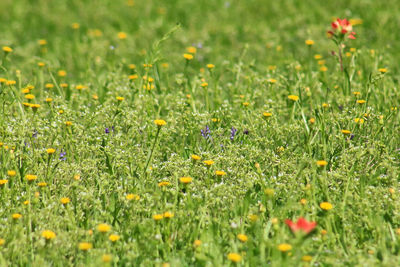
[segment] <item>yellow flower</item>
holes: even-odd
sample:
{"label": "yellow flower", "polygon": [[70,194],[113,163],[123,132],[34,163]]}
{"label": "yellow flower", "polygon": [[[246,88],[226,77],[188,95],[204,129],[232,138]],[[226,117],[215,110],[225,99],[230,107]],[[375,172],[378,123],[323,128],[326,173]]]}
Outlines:
{"label": "yellow flower", "polygon": [[268,81],[268,82],[272,84],[274,84],[278,81],[276,79],[270,78],[266,80]]}
{"label": "yellow flower", "polygon": [[66,197],[64,197],[60,199],[60,202],[64,205],[68,204],[69,202],[70,204],[70,198]]}
{"label": "yellow flower", "polygon": [[46,150],[47,154],[52,155],[50,154],[54,154],[56,150],[54,148],[50,148]]}
{"label": "yellow flower", "polygon": [[386,73],[388,71],[387,68],[379,68],[378,71],[382,73]]}
{"label": "yellow flower", "polygon": [[1,238],[0,239],[0,246],[4,245],[5,243],[5,239]]}
{"label": "yellow flower", "polygon": [[307,200],[303,198],[303,199],[300,200],[300,202],[302,205],[306,205],[307,201]]}
{"label": "yellow flower", "polygon": [[129,69],[133,70],[136,69],[136,65],[134,64],[130,64],[128,65]]}
{"label": "yellow flower", "polygon": [[214,164],[214,161],[212,160],[207,160],[203,161],[204,164],[208,166],[210,166]]}
{"label": "yellow flower", "polygon": [[14,213],[13,215],[12,213],[12,218],[15,220],[17,220],[21,218],[22,216],[22,215],[18,213]]}
{"label": "yellow flower", "polygon": [[161,119],[156,119],[158,120],[154,120],[154,122],[158,127],[162,127],[162,126],[166,125],[166,121]]}
{"label": "yellow flower", "polygon": [[242,243],[243,241],[243,243],[248,241],[248,239],[247,235],[243,234],[238,234],[237,237]]}
{"label": "yellow flower", "polygon": [[366,100],[357,100],[357,103],[360,104],[365,104],[366,102]]}
{"label": "yellow flower", "polygon": [[352,132],[350,130],[346,130],[345,129],[341,130],[342,133],[346,135],[350,134]]}
{"label": "yellow flower", "polygon": [[166,181],[161,181],[163,182],[159,182],[158,185],[160,187],[162,187],[170,185],[170,182]]}
{"label": "yellow flower", "polygon": [[8,183],[8,180],[2,179],[0,181],[0,187],[3,186]]}
{"label": "yellow flower", "polygon": [[250,105],[250,103],[248,102],[243,102],[242,105],[246,107]]}
{"label": "yellow flower", "polygon": [[189,54],[183,54],[183,56],[187,61],[188,59],[188,61],[193,59],[193,55]]}
{"label": "yellow flower", "polygon": [[32,94],[26,94],[24,97],[29,100],[31,100],[35,98],[36,97]]}
{"label": "yellow flower", "polygon": [[132,74],[134,75],[130,75],[127,77],[131,80],[134,80],[138,78],[138,75],[136,74]]}
{"label": "yellow flower", "polygon": [[215,170],[215,174],[218,176],[222,176],[226,175],[226,172],[225,171],[221,171],[217,170],[216,172]]}
{"label": "yellow flower", "polygon": [[321,72],[326,72],[328,70],[326,66],[321,66],[320,69]]}
{"label": "yellow flower", "polygon": [[293,101],[298,101],[299,99],[300,98],[296,95],[289,95],[288,98],[289,99]]}
{"label": "yellow flower", "polygon": [[75,22],[71,24],[71,28],[76,30],[77,29],[81,28],[80,27],[80,24]]}
{"label": "yellow flower", "polygon": [[315,122],[315,118],[310,118],[309,121],[310,124],[314,124]]}
{"label": "yellow flower", "polygon": [[359,25],[359,24],[363,24],[363,20],[361,19],[350,19],[349,21],[352,26]]}
{"label": "yellow flower", "polygon": [[319,60],[318,63],[318,65],[325,65],[326,61],[324,60]]}
{"label": "yellow flower", "polygon": [[364,119],[362,118],[356,118],[353,120],[357,123],[362,124],[364,123]]}
{"label": "yellow flower", "polygon": [[111,242],[115,242],[119,240],[120,238],[120,236],[115,234],[111,234],[109,237],[109,239]]}
{"label": "yellow flower", "polygon": [[80,244],[79,242],[78,248],[83,251],[87,251],[91,249],[93,248],[91,247],[93,247],[91,243],[87,242],[81,242]]}
{"label": "yellow flower", "polygon": [[69,87],[68,86],[68,84],[66,83],[62,83],[61,82],[60,87],[65,88]]}
{"label": "yellow flower", "polygon": [[51,98],[47,98],[44,100],[48,103],[52,102],[54,100]]}
{"label": "yellow flower", "polygon": [[192,54],[196,54],[197,50],[196,47],[190,46],[191,47],[187,47],[186,50],[188,53]]}
{"label": "yellow flower", "polygon": [[127,34],[124,32],[120,32],[117,34],[118,38],[122,40],[127,38]]}
{"label": "yellow flower", "polygon": [[228,260],[229,260],[236,263],[241,261],[242,258],[240,254],[236,253],[229,253],[227,256]]}
{"label": "yellow flower", "polygon": [[37,63],[39,67],[44,67],[45,65],[45,63],[43,62],[39,62]]}
{"label": "yellow flower", "polygon": [[361,92],[357,91],[353,92],[353,95],[358,96],[356,95],[361,95]]}
{"label": "yellow flower", "polygon": [[16,81],[14,80],[9,80],[5,83],[8,85],[15,85],[16,83]]}
{"label": "yellow flower", "polygon": [[16,171],[14,170],[8,170],[7,173],[8,176],[13,177],[16,175]]}
{"label": "yellow flower", "polygon": [[329,163],[327,161],[323,160],[319,160],[315,163],[320,167],[323,167],[327,165]]}
{"label": "yellow flower", "polygon": [[5,53],[10,53],[14,50],[12,48],[7,46],[3,46],[2,49]]}
{"label": "yellow flower", "polygon": [[356,48],[350,48],[350,51],[354,53],[355,51],[356,53]]}
{"label": "yellow flower", "polygon": [[193,179],[190,177],[181,177],[180,180],[180,182],[184,184],[188,184],[192,182]]}
{"label": "yellow flower", "polygon": [[162,220],[164,216],[162,215],[164,214],[155,214],[154,216],[153,214],[153,218],[155,221],[159,221]]}
{"label": "yellow flower", "polygon": [[287,252],[291,250],[292,250],[292,246],[290,244],[284,243],[279,245],[278,244],[278,249],[282,252]]}
{"label": "yellow flower", "polygon": [[44,239],[49,240],[54,239],[56,236],[55,232],[54,232],[50,230],[46,230],[42,231],[41,235]]}
{"label": "yellow flower", "polygon": [[196,161],[201,159],[201,157],[197,155],[193,155],[195,154],[191,155],[191,158]]}
{"label": "yellow flower", "polygon": [[329,104],[327,103],[323,103],[322,106],[324,108],[328,108],[329,106]]}
{"label": "yellow flower", "polygon": [[163,217],[166,218],[173,218],[174,217],[174,213],[168,212],[164,212]]}
{"label": "yellow flower", "polygon": [[258,220],[259,216],[255,214],[251,214],[247,217],[249,218],[251,222],[256,222]]}
{"label": "yellow flower", "polygon": [[25,179],[29,182],[31,182],[37,179],[37,175],[27,174],[25,177]]}
{"label": "yellow flower", "polygon": [[46,182],[40,182],[37,184],[39,187],[43,187],[47,186],[47,183]]}
{"label": "yellow flower", "polygon": [[120,102],[124,100],[124,97],[118,96],[116,97],[117,101],[121,101]]}
{"label": "yellow flower", "polygon": [[268,69],[272,71],[275,70],[276,70],[277,66],[275,65],[270,65],[269,64]]}
{"label": "yellow flower", "polygon": [[327,234],[327,230],[323,229],[320,231],[321,235],[326,235]]}
{"label": "yellow flower", "polygon": [[314,57],[317,61],[318,60],[322,59],[322,55],[318,54],[314,55]]}
{"label": "yellow flower", "polygon": [[129,200],[140,200],[140,196],[135,194],[128,194],[127,196],[126,194],[126,199]]}
{"label": "yellow flower", "polygon": [[268,112],[263,112],[263,116],[267,118],[267,117],[271,117],[272,115],[272,113]]}
{"label": "yellow flower", "polygon": [[72,122],[70,121],[66,121],[65,124],[67,126],[71,126],[72,124]]}
{"label": "yellow flower", "polygon": [[32,111],[36,111],[39,107],[40,108],[41,105],[39,104],[31,104],[30,107],[34,110]]}
{"label": "yellow flower", "polygon": [[305,43],[306,45],[311,46],[315,43],[314,42],[313,40],[306,40]]}
{"label": "yellow flower", "polygon": [[352,54],[349,52],[347,52],[345,53],[346,57],[351,57]]}
{"label": "yellow flower", "polygon": [[102,262],[106,263],[111,262],[112,258],[112,255],[110,254],[106,254],[102,255]]}
{"label": "yellow flower", "polygon": [[45,88],[49,89],[54,88],[54,84],[50,83],[46,83],[45,86]]}
{"label": "yellow flower", "polygon": [[84,85],[78,84],[80,85],[76,85],[75,88],[77,90],[83,90],[88,88],[89,87]]}
{"label": "yellow flower", "polygon": [[202,84],[201,82],[201,87],[207,87],[208,85],[208,83],[207,82],[203,82]]}
{"label": "yellow flower", "polygon": [[30,201],[28,200],[26,200],[22,203],[25,205],[29,205],[30,203]]}
{"label": "yellow flower", "polygon": [[208,64],[206,65],[208,69],[211,69],[215,68],[215,65],[213,64]]}
{"label": "yellow flower", "polygon": [[68,73],[64,70],[59,70],[58,72],[58,76],[61,77],[65,77],[67,74]]}
{"label": "yellow flower", "polygon": [[201,245],[202,241],[197,239],[198,240],[195,240],[193,244],[195,247],[199,247]]}
{"label": "yellow flower", "polygon": [[308,255],[304,255],[301,259],[302,261],[307,262],[311,262],[312,258],[312,256]]}
{"label": "yellow flower", "polygon": [[97,230],[102,233],[105,233],[110,231],[111,230],[111,226],[107,225],[109,224],[101,223],[103,224],[99,224],[97,227]]}
{"label": "yellow flower", "polygon": [[320,203],[320,208],[327,211],[332,209],[333,207],[331,203],[327,202],[324,202]]}
{"label": "yellow flower", "polygon": [[161,66],[166,69],[169,68],[169,64],[167,63],[162,63]]}

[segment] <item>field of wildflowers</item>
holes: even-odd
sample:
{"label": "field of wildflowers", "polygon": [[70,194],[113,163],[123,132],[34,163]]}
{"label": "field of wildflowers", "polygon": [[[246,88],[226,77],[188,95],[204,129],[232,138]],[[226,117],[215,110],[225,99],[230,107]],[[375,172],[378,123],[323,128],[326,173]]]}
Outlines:
{"label": "field of wildflowers", "polygon": [[170,0],[60,1],[0,0],[0,266],[398,266],[400,260],[400,207],[399,68],[400,50],[398,0],[377,1],[365,0],[352,1]]}

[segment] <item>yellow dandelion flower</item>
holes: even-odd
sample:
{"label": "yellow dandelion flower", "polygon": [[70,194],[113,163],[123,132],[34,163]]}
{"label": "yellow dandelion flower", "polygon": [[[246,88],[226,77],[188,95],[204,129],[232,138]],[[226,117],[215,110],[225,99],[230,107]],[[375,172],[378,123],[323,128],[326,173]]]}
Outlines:
{"label": "yellow dandelion flower", "polygon": [[25,99],[32,100],[36,97],[32,94],[27,94],[23,97],[25,97]]}
{"label": "yellow dandelion flower", "polygon": [[195,247],[199,247],[202,243],[202,241],[197,239],[198,240],[195,240],[193,244]]}
{"label": "yellow dandelion flower", "polygon": [[328,108],[329,106],[329,104],[327,103],[323,103],[322,106],[324,108]]}
{"label": "yellow dandelion flower", "polygon": [[360,93],[362,92],[356,91],[352,93],[354,94],[353,95],[357,96],[362,94]]}
{"label": "yellow dandelion flower", "polygon": [[153,215],[153,220],[158,221],[162,220],[164,216],[162,215],[164,214],[157,214]]}
{"label": "yellow dandelion flower", "polygon": [[208,64],[205,66],[209,69],[211,69],[215,68],[215,65],[214,64]]}
{"label": "yellow dandelion flower", "polygon": [[229,253],[227,256],[228,260],[229,260],[236,263],[241,261],[242,258],[240,254],[236,253]]}
{"label": "yellow dandelion flower", "polygon": [[182,177],[179,179],[182,184],[188,184],[192,182],[193,178],[191,177]]}
{"label": "yellow dandelion flower", "polygon": [[377,70],[381,73],[386,73],[388,71],[387,68],[380,68]]}
{"label": "yellow dandelion flower", "polygon": [[301,260],[304,262],[311,262],[312,260],[312,256],[308,255],[303,255],[305,256],[302,256]]}
{"label": "yellow dandelion flower", "polygon": [[363,24],[363,20],[358,18],[354,19],[350,19],[349,21],[352,26],[354,26],[358,25]]}
{"label": "yellow dandelion flower", "polygon": [[37,185],[40,187],[46,187],[47,185],[47,183],[45,182],[39,182]]}
{"label": "yellow dandelion flower", "polygon": [[59,77],[65,77],[67,74],[68,73],[64,70],[59,70],[57,74],[58,74]]}
{"label": "yellow dandelion flower", "polygon": [[54,100],[51,98],[47,98],[44,100],[48,103],[52,102]]}
{"label": "yellow dandelion flower", "polygon": [[91,243],[87,242],[81,242],[80,244],[79,242],[78,248],[83,251],[87,251],[91,249],[93,248],[91,247],[93,247]]}
{"label": "yellow dandelion flower", "polygon": [[1,179],[0,182],[0,187],[3,186],[8,183],[8,180],[4,179]]}
{"label": "yellow dandelion flower", "polygon": [[161,181],[163,182],[159,182],[158,185],[160,187],[164,187],[170,185],[170,182],[166,181]]}
{"label": "yellow dandelion flower", "polygon": [[250,105],[250,103],[248,102],[243,102],[242,105],[246,107]]}
{"label": "yellow dandelion flower", "polygon": [[45,88],[49,89],[54,88],[54,84],[50,83],[46,83],[45,86]]}
{"label": "yellow dandelion flower", "polygon": [[295,95],[290,95],[289,94],[288,99],[294,101],[298,101],[299,100],[299,96]]}
{"label": "yellow dandelion flower", "polygon": [[70,204],[70,198],[68,197],[64,197],[60,199],[60,202],[64,205],[68,204],[69,202]]}
{"label": "yellow dandelion flower", "polygon": [[169,218],[167,219],[172,218],[174,217],[174,213],[168,212],[164,212],[163,217],[165,218]]}
{"label": "yellow dandelion flower", "polygon": [[25,175],[25,179],[29,182],[31,182],[37,179],[37,175],[30,174],[26,174],[28,175]]}
{"label": "yellow dandelion flower", "polygon": [[128,65],[129,69],[133,70],[136,69],[136,65],[134,64],[130,64]]}
{"label": "yellow dandelion flower", "polygon": [[306,40],[305,43],[306,45],[310,46],[314,45],[314,41],[312,40]]}
{"label": "yellow dandelion flower", "polygon": [[277,80],[272,78],[267,79],[268,82],[272,84],[278,83],[277,82]]}
{"label": "yellow dandelion flower", "polygon": [[318,65],[325,65],[326,61],[324,60],[319,60],[318,63]]}
{"label": "yellow dandelion flower", "polygon": [[345,53],[346,57],[351,57],[352,54],[349,52],[347,52]]}
{"label": "yellow dandelion flower", "polygon": [[267,118],[272,116],[272,113],[268,112],[263,112],[263,117]]}
{"label": "yellow dandelion flower", "polygon": [[76,22],[75,22],[71,24],[71,28],[75,30],[79,29],[80,28],[80,24]]}
{"label": "yellow dandelion flower", "polygon": [[357,123],[362,124],[364,123],[364,119],[362,118],[356,118],[353,120]]}
{"label": "yellow dandelion flower", "polygon": [[14,170],[9,170],[8,169],[7,174],[9,177],[13,177],[16,176],[16,171]]}
{"label": "yellow dandelion flower", "polygon": [[350,130],[346,130],[344,129],[340,131],[342,132],[342,133],[346,135],[352,134],[351,133],[351,131]]}
{"label": "yellow dandelion flower", "polygon": [[66,121],[65,124],[67,126],[71,126],[72,124],[72,122],[70,121]]}
{"label": "yellow dandelion flower", "polygon": [[189,61],[193,59],[193,55],[189,54],[183,54],[183,57],[187,60]]}
{"label": "yellow dandelion flower", "polygon": [[309,121],[310,124],[314,124],[316,120],[314,119],[316,118],[310,118]]}
{"label": "yellow dandelion flower", "polygon": [[320,231],[321,235],[326,235],[327,234],[327,230],[323,229]]}
{"label": "yellow dandelion flower", "polygon": [[52,155],[50,154],[54,154],[56,150],[54,148],[50,148],[46,150],[47,154]]}
{"label": "yellow dandelion flower", "polygon": [[126,194],[126,199],[129,200],[140,200],[140,196],[136,194],[128,194],[127,196]]}
{"label": "yellow dandelion flower", "polygon": [[41,235],[44,239],[48,240],[52,240],[52,239],[56,238],[56,236],[55,232],[54,232],[50,230],[46,230],[42,231]]}
{"label": "yellow dandelion flower", "polygon": [[102,262],[107,263],[111,262],[112,260],[112,255],[110,254],[103,254],[102,257]]}
{"label": "yellow dandelion flower", "polygon": [[244,234],[238,234],[237,237],[242,243],[243,241],[243,243],[248,241],[248,236]]}
{"label": "yellow dandelion flower", "polygon": [[290,244],[284,243],[279,245],[278,244],[278,249],[282,252],[287,252],[291,250],[292,250],[292,246]]}
{"label": "yellow dandelion flower", "polygon": [[325,66],[321,66],[320,69],[321,72],[325,72],[329,69]]}
{"label": "yellow dandelion flower", "polygon": [[195,161],[197,161],[201,159],[201,157],[197,155],[193,154],[192,156],[191,154],[191,158]]}
{"label": "yellow dandelion flower", "polygon": [[315,56],[314,54],[314,59],[318,60],[322,59],[322,55],[318,54],[316,54]]}
{"label": "yellow dandelion flower", "polygon": [[307,201],[307,200],[303,198],[303,199],[300,200],[300,204],[305,205],[306,205]]}
{"label": "yellow dandelion flower", "polygon": [[201,87],[207,87],[208,85],[208,83],[207,82],[203,82],[202,84],[201,82]]}
{"label": "yellow dandelion flower", "polygon": [[154,119],[154,123],[159,127],[163,127],[162,126],[166,125],[166,121],[161,119],[156,119],[155,121]]}
{"label": "yellow dandelion flower", "polygon": [[323,202],[321,203],[320,204],[320,208],[327,211],[332,209],[333,207],[333,205],[331,203],[327,202]]}
{"label": "yellow dandelion flower", "polygon": [[13,215],[12,213],[12,218],[15,220],[17,220],[23,217],[22,216],[22,215],[18,213],[14,213]]}
{"label": "yellow dandelion flower", "polygon": [[5,243],[5,239],[1,238],[0,239],[0,246],[3,246]]}
{"label": "yellow dandelion flower", "polygon": [[40,67],[44,67],[45,65],[45,63],[43,62],[39,62],[36,64]]}
{"label": "yellow dandelion flower", "polygon": [[222,176],[226,175],[226,172],[225,171],[221,171],[217,170],[216,172],[215,170],[215,174],[218,176]]}
{"label": "yellow dandelion flower", "polygon": [[115,234],[111,234],[109,237],[109,239],[111,242],[115,242],[119,240],[120,238],[120,236]]}
{"label": "yellow dandelion flower", "polygon": [[124,97],[118,96],[116,97],[117,101],[119,101],[120,102],[124,100]]}
{"label": "yellow dandelion flower", "polygon": [[327,161],[323,160],[319,160],[315,163],[320,167],[323,167],[327,165],[329,163]]}
{"label": "yellow dandelion flower", "polygon": [[89,87],[84,85],[78,84],[80,85],[76,85],[75,88],[77,90],[83,90],[88,88]]}
{"label": "yellow dandelion flower", "polygon": [[6,80],[6,85],[15,85],[16,83],[16,81],[14,80],[8,80],[7,82]]}
{"label": "yellow dandelion flower", "polygon": [[122,40],[127,38],[127,34],[124,32],[119,32],[117,35],[118,38]]}
{"label": "yellow dandelion flower", "polygon": [[196,47],[190,46],[191,47],[187,47],[186,50],[188,53],[192,54],[196,54],[197,50]]}
{"label": "yellow dandelion flower", "polygon": [[66,83],[61,83],[60,86],[62,88],[67,88],[68,86],[68,84]]}
{"label": "yellow dandelion flower", "polygon": [[13,49],[11,47],[7,46],[3,46],[2,49],[5,53],[9,53],[13,52]]}
{"label": "yellow dandelion flower", "polygon": [[212,160],[207,160],[203,161],[204,164],[208,166],[210,166],[214,164],[214,161]]}
{"label": "yellow dandelion flower", "polygon": [[97,227],[97,230],[102,233],[105,233],[110,231],[111,230],[111,226],[107,224],[103,223],[101,225],[100,223]]}
{"label": "yellow dandelion flower", "polygon": [[366,100],[357,100],[357,103],[360,104],[365,104],[366,102]]}

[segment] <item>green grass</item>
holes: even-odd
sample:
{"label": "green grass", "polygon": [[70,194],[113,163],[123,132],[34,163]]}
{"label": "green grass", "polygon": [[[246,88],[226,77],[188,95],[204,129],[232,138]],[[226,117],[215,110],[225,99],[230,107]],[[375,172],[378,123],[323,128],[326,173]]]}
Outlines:
{"label": "green grass", "polygon": [[[0,5],[0,45],[12,48],[12,53],[0,52],[0,134],[0,178],[5,184],[0,186],[0,266],[169,266],[260,266],[396,266],[400,259],[399,156],[399,65],[400,55],[398,1],[264,1],[258,0],[236,1],[175,0],[161,1],[89,1],[1,0]],[[362,20],[362,24],[354,26],[357,39],[347,41],[344,59],[345,72],[341,72],[338,61],[330,52],[337,49],[326,34],[334,17]],[[284,221],[300,217],[317,222],[316,230],[305,236],[293,234]],[[198,48],[192,60],[185,60],[183,56],[191,45]],[[57,236],[47,242],[42,234],[44,230],[52,230]],[[236,264],[228,258],[228,253],[238,253],[242,259]],[[321,202],[330,202],[334,207],[327,212],[320,208]],[[277,246],[287,243],[291,245],[291,251],[281,252]],[[111,227],[106,233],[99,232],[98,225],[104,223]],[[83,242],[89,242],[92,248],[85,252],[78,246]],[[166,125],[159,127],[153,122],[158,119],[166,120]],[[184,185],[180,177],[192,177],[191,183]],[[245,234],[249,240],[241,243],[237,234]],[[111,233],[120,236],[114,243],[108,239]],[[155,221],[156,214],[173,215]],[[317,160],[325,160],[328,165],[319,168]],[[29,85],[34,99],[26,99]],[[304,255],[311,255],[311,262],[301,261]],[[316,42],[310,47],[304,43],[308,38]],[[30,173],[38,178],[31,182],[26,179]],[[111,261],[103,262],[103,255],[111,255]],[[288,95],[299,96],[298,101],[289,100]],[[127,34],[125,39],[118,39],[119,32]],[[215,163],[207,167],[204,160],[211,160]],[[227,175],[217,176],[215,171],[224,171]],[[49,148],[55,148],[55,154],[46,153]],[[169,182],[168,186],[159,186],[159,182]],[[201,160],[193,160],[191,155],[198,155]],[[66,204],[61,203],[62,198],[69,198]],[[35,110],[30,104],[40,104]]]}

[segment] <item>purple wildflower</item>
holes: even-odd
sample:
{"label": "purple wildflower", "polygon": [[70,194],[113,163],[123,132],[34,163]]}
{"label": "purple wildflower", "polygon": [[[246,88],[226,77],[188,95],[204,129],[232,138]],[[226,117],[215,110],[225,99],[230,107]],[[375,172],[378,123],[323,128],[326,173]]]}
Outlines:
{"label": "purple wildflower", "polygon": [[207,140],[212,139],[211,134],[211,132],[208,125],[205,125],[207,126],[203,129],[201,129],[201,135]]}
{"label": "purple wildflower", "polygon": [[60,154],[60,155],[59,159],[63,161],[67,160],[66,159],[66,152],[63,152],[63,150]]}
{"label": "purple wildflower", "polygon": [[237,129],[233,127],[231,129],[230,140],[233,141],[234,139],[235,133],[236,135]]}
{"label": "purple wildflower", "polygon": [[108,134],[109,134],[110,130],[109,132],[109,128],[105,128],[105,133]]}

